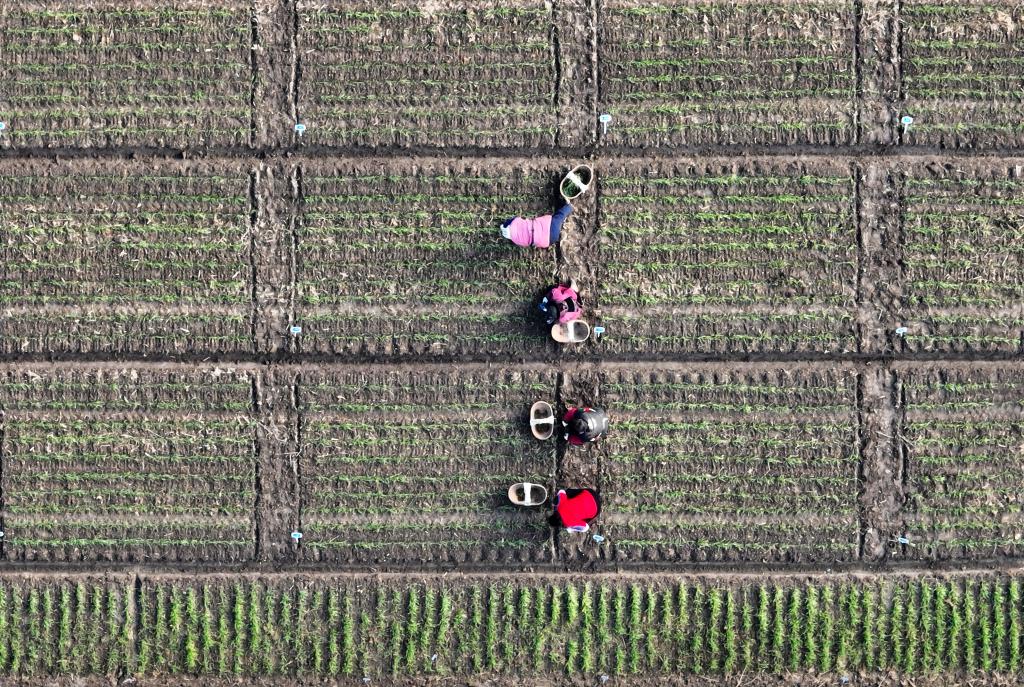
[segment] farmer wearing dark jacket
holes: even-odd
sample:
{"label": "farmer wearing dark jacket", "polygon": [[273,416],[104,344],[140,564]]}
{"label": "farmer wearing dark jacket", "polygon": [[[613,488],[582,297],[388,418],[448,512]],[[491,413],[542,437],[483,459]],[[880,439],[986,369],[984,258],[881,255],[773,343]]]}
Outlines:
{"label": "farmer wearing dark jacket", "polygon": [[608,429],[609,420],[604,410],[600,408],[592,408],[586,407],[580,408],[574,407],[569,409],[563,417],[563,425],[565,429],[564,437],[572,445],[581,445],[595,441],[604,435]]}
{"label": "farmer wearing dark jacket", "polygon": [[572,532],[586,532],[589,528],[589,522],[595,518],[600,513],[600,501],[598,493],[593,489],[563,489],[558,491],[555,500],[555,510],[548,521],[554,526],[562,526]]}
{"label": "farmer wearing dark jacket", "polygon": [[552,215],[545,215],[531,219],[516,217],[506,220],[501,226],[501,235],[517,245],[525,247],[547,248],[560,240],[561,229],[566,219],[571,213],[573,209],[569,203],[565,203],[559,210]]}

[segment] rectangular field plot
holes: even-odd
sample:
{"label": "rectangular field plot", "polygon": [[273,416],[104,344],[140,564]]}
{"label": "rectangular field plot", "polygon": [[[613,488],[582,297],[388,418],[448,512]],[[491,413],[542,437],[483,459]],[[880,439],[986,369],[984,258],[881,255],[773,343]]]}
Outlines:
{"label": "rectangular field plot", "polygon": [[907,353],[946,351],[962,353],[1020,353],[1024,336],[1024,310],[1020,307],[1024,292],[1021,276],[1024,260],[1021,242],[1024,237],[1024,166],[975,167],[959,163],[954,167],[910,168],[906,173],[901,219],[903,238],[901,250],[903,294],[893,327],[907,327],[904,335],[888,334],[894,349]]}
{"label": "rectangular field plot", "polygon": [[804,368],[765,368],[751,373],[708,367],[697,367],[687,372],[665,369],[640,372],[629,370],[607,371],[601,376],[601,400],[613,414],[602,487],[606,500],[601,525],[607,528],[611,555],[622,561],[657,560],[831,561],[856,559],[859,547],[856,379],[852,371]]}
{"label": "rectangular field plot", "polygon": [[30,367],[0,369],[0,410],[4,411],[3,436],[4,553],[7,559],[69,561],[235,561],[251,559],[254,547],[255,433],[252,415],[252,382],[248,373],[217,368],[125,369],[110,366]]}
{"label": "rectangular field plot", "polygon": [[907,502],[904,506],[904,534],[913,545],[900,547],[904,556],[919,558],[986,558],[1021,555],[1024,550],[1024,468],[1020,463],[1024,446],[1024,368],[963,364],[942,368],[907,366],[897,371],[899,399],[903,411],[902,428]]}
{"label": "rectangular field plot", "polygon": [[598,180],[602,194],[599,231],[601,256],[599,306],[609,331],[602,341],[611,352],[657,353],[848,352],[856,349],[855,333],[857,266],[857,234],[854,213],[854,183],[850,168],[829,165],[821,168],[799,163],[748,163],[743,169],[730,162],[665,164],[654,168],[647,162],[631,162],[609,168]]}
{"label": "rectangular field plot", "polygon": [[253,40],[249,2],[218,2],[216,8],[178,2],[169,6],[155,5],[132,7],[109,3],[63,10],[41,8],[44,3],[22,3],[0,15],[0,43],[4,48],[0,71],[0,120],[8,124],[0,135],[0,148],[144,146],[182,148],[215,145],[248,145],[250,140],[252,75],[250,61]]}
{"label": "rectangular field plot", "polygon": [[441,372],[361,370],[303,373],[299,389],[302,417],[302,547],[312,559],[359,563],[394,562],[526,561],[548,559],[550,530],[543,513],[515,511],[506,499],[509,485],[522,481],[550,484],[555,468],[554,442],[540,443],[527,432],[525,418],[533,401],[553,398],[556,373],[544,371],[496,371],[463,367]]}
{"label": "rectangular field plot", "polygon": [[602,5],[599,30],[599,111],[613,114],[613,121],[602,138],[606,143],[631,146],[721,144],[849,144],[855,141],[855,124],[854,11],[852,2],[798,3],[708,3],[674,2],[664,5],[639,6],[629,0],[616,0]]}
{"label": "rectangular field plot", "polygon": [[412,2],[386,3],[333,3],[300,2],[298,39],[301,70],[298,109],[300,119],[308,127],[302,139],[314,144],[340,146],[467,146],[534,147],[554,145],[559,122],[551,3],[528,2],[509,7],[476,1],[464,6]]}
{"label": "rectangular field plot", "polygon": [[246,168],[171,163],[158,169],[134,164],[71,165],[10,163],[0,166],[0,353],[131,353],[244,352],[253,350],[251,296],[249,174]]}
{"label": "rectangular field plot", "polygon": [[506,356],[546,350],[551,344],[542,327],[530,325],[533,298],[552,282],[555,266],[555,249],[520,248],[500,236],[499,225],[512,215],[534,216],[551,212],[547,173],[536,168],[482,170],[456,164],[427,163],[414,172],[389,170],[382,164],[372,168],[304,169],[302,206],[298,242],[297,324],[303,327],[300,345],[304,352],[382,356]]}
{"label": "rectangular field plot", "polygon": [[1017,3],[974,0],[909,0],[901,4],[900,17],[903,26],[902,53],[902,85],[904,96],[901,115],[913,116],[913,124],[901,134],[903,143],[963,147],[1020,147],[1024,141],[1024,124],[1020,115],[1024,102],[1024,9]]}

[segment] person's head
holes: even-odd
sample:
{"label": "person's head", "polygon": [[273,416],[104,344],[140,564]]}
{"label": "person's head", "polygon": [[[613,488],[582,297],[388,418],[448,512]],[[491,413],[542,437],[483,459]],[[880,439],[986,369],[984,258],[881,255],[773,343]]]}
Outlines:
{"label": "person's head", "polygon": [[593,441],[599,438],[605,434],[608,428],[608,419],[606,413],[600,408],[582,410],[576,413],[569,424],[569,429],[571,433],[585,441]]}
{"label": "person's head", "polygon": [[511,225],[514,219],[515,218],[510,218],[501,225],[500,230],[502,237],[507,239],[511,239]]}

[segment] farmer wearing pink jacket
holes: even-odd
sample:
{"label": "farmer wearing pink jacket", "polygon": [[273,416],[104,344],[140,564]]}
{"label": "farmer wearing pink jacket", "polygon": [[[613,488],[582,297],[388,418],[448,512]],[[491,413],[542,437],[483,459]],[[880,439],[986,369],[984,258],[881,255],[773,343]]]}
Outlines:
{"label": "farmer wearing pink jacket", "polygon": [[572,206],[567,203],[553,215],[545,215],[531,219],[516,217],[509,219],[501,225],[501,233],[503,237],[509,239],[517,245],[525,247],[547,248],[551,245],[559,241],[562,227],[565,220],[572,213]]}
{"label": "farmer wearing pink jacket", "polygon": [[582,306],[582,301],[576,289],[575,282],[568,285],[559,284],[551,287],[541,301],[539,307],[544,316],[546,325],[565,324],[580,317]]}

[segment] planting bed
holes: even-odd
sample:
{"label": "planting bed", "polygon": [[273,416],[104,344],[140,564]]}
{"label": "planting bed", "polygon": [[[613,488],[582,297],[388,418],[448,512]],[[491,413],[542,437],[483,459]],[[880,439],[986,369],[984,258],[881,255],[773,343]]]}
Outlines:
{"label": "planting bed", "polygon": [[254,545],[255,441],[250,374],[222,368],[122,369],[115,366],[61,367],[39,366],[5,367],[0,374],[0,408],[4,416],[2,425],[4,558],[20,560],[87,561],[226,561],[251,559]]}
{"label": "planting bed", "polygon": [[1019,459],[1024,448],[1024,370],[1018,367],[961,364],[938,366],[909,365],[897,369],[897,390],[901,414],[902,456],[906,497],[903,534],[911,543],[892,547],[901,555],[914,558],[988,558],[1020,555],[1024,546],[1024,470]]}
{"label": "planting bed", "polygon": [[600,375],[599,398],[614,414],[614,430],[606,443],[601,487],[608,495],[601,529],[608,535],[607,551],[616,560],[763,560],[818,561],[849,560],[858,558],[859,521],[857,496],[860,490],[855,374],[850,368],[762,367],[741,369],[703,365],[641,370],[633,368],[604,372]]}
{"label": "planting bed", "polygon": [[149,146],[177,148],[249,144],[253,119],[251,53],[253,39],[249,2],[218,2],[216,6],[193,2],[139,4],[105,3],[71,6],[40,2],[18,3],[0,15],[0,45],[4,45],[4,58],[0,65],[0,79],[5,85],[0,97],[0,120],[8,125],[0,135],[0,148]]}
{"label": "planting bed", "polygon": [[423,372],[366,368],[303,374],[300,382],[303,554],[312,560],[360,563],[550,560],[550,531],[541,509],[517,510],[507,502],[508,486],[521,480],[550,485],[556,473],[555,442],[537,442],[523,426],[529,406],[536,400],[554,401],[556,374],[544,369],[500,370],[445,368]]}
{"label": "planting bed", "polygon": [[466,4],[389,3],[385,8],[373,3],[299,3],[299,51],[302,74],[299,82],[298,119],[308,127],[301,140],[314,144],[345,146],[387,146],[432,145],[538,147],[555,145],[559,127],[558,74],[554,58],[556,30],[550,3],[526,2],[513,5],[476,1]]}
{"label": "planting bed", "polygon": [[853,170],[846,165],[829,163],[702,161],[651,162],[641,160],[603,165],[599,182],[599,304],[602,320],[607,323],[606,350],[619,354],[847,353],[856,350],[855,326],[858,259]]}
{"label": "planting bed", "polygon": [[233,352],[253,351],[250,246],[250,175],[247,164],[164,163],[159,165],[109,162],[94,164],[8,161],[0,165],[0,319],[0,352],[7,354],[182,354],[196,351]]}
{"label": "planting bed", "polygon": [[946,147],[1020,147],[1024,141],[1024,125],[1019,114],[1024,100],[1024,51],[1021,46],[1021,32],[1024,25],[1024,9],[1011,3],[953,0],[912,0],[900,4],[900,15],[904,28],[902,40],[902,114],[913,116],[913,122],[908,129],[900,126],[903,144],[928,144]]}
{"label": "planting bed", "polygon": [[555,250],[525,250],[500,237],[499,224],[514,215],[534,216],[550,212],[558,170],[545,169],[528,162],[491,167],[477,164],[428,161],[416,166],[396,166],[381,162],[303,166],[296,255],[297,270],[295,322],[303,328],[298,351],[378,358],[397,356],[509,356],[553,350],[539,325],[531,322],[532,302],[553,281],[556,269]]}
{"label": "planting bed", "polygon": [[[901,269],[902,293],[888,337],[894,349],[904,353],[950,352],[1019,354],[1024,348],[1024,317],[1020,305],[1024,290],[1020,277],[1023,264],[1020,240],[1024,233],[1024,168],[1017,159],[1002,163],[907,165],[897,183],[901,184],[902,196],[900,221],[901,239],[897,254]],[[903,336],[894,333],[897,325],[907,328]]]}
{"label": "planting bed", "polygon": [[600,12],[598,57],[600,78],[598,108],[613,115],[613,123],[601,140],[605,143],[640,147],[653,145],[754,144],[849,144],[856,141],[857,75],[854,52],[854,2],[772,2],[639,4],[626,0],[603,3]]}

